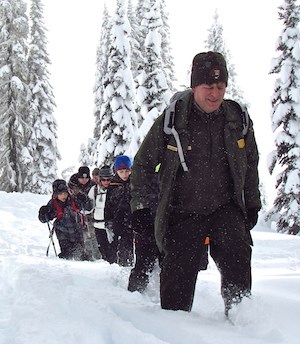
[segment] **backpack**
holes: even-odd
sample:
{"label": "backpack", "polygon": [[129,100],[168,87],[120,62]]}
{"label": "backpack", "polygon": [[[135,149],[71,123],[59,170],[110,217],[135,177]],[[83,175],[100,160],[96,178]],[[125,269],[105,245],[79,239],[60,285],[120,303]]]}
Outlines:
{"label": "backpack", "polygon": [[[188,168],[185,162],[184,155],[182,147],[180,140],[179,135],[175,128],[175,110],[177,101],[181,99],[189,93],[191,93],[191,88],[186,90],[177,92],[171,97],[169,106],[165,109],[164,128],[164,133],[168,135],[173,135],[175,139],[177,145],[177,149],[180,161],[184,171],[188,171]],[[232,100],[223,100],[226,102],[237,108],[239,110],[242,120],[243,128],[242,133],[244,137],[247,135],[250,123],[250,119],[249,114],[246,107]]]}

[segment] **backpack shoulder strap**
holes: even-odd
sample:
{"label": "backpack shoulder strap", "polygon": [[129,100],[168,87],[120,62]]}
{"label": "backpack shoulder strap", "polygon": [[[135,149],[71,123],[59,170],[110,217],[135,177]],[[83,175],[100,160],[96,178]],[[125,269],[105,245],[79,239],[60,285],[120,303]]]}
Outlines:
{"label": "backpack shoulder strap", "polygon": [[98,187],[97,183],[94,187],[94,199],[96,203],[96,199],[98,194]]}
{"label": "backpack shoulder strap", "polygon": [[182,146],[181,144],[179,135],[175,127],[175,113],[176,105],[177,101],[181,99],[191,92],[191,88],[186,90],[177,92],[171,97],[169,106],[166,108],[165,112],[164,123],[164,127],[163,129],[165,134],[170,135],[172,134],[174,137],[176,142],[177,148],[178,153],[181,164],[184,171],[188,171],[188,168],[185,161]]}
{"label": "backpack shoulder strap", "polygon": [[164,132],[168,135],[172,134],[171,130],[175,125],[175,109],[177,101],[185,97],[186,95],[191,93],[191,89],[187,89],[187,90],[177,92],[172,96],[170,100],[170,104],[168,106],[165,111],[164,124]]}
{"label": "backpack shoulder strap", "polygon": [[246,136],[248,132],[250,124],[250,117],[246,106],[242,104],[240,104],[233,100],[228,100],[230,99],[226,100],[225,100],[228,104],[232,106],[236,109],[238,110],[242,120],[243,130],[242,132],[243,136]]}
{"label": "backpack shoulder strap", "polygon": [[55,211],[56,215],[56,219],[59,220],[63,217],[63,214],[64,212],[62,208],[55,197],[52,194],[52,201],[53,207]]}

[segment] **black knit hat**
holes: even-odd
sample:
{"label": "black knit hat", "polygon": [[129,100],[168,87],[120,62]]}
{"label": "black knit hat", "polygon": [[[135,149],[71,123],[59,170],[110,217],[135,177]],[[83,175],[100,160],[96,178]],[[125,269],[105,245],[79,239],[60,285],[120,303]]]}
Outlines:
{"label": "black knit hat", "polygon": [[89,167],[85,166],[81,166],[78,170],[77,177],[80,178],[90,178],[90,171]]}
{"label": "black knit hat", "polygon": [[205,52],[197,54],[194,58],[192,67],[191,76],[191,88],[195,87],[201,84],[208,84],[208,85],[219,82],[224,82],[227,86],[228,78],[228,73],[227,69],[226,62],[222,54],[216,52],[208,51],[210,52]]}
{"label": "black knit hat", "polygon": [[65,180],[61,179],[58,179],[54,181],[52,185],[53,190],[53,194],[59,194],[64,192],[68,192],[68,187]]}
{"label": "black knit hat", "polygon": [[100,178],[109,178],[113,177],[113,172],[109,165],[105,165],[101,167],[99,171]]}

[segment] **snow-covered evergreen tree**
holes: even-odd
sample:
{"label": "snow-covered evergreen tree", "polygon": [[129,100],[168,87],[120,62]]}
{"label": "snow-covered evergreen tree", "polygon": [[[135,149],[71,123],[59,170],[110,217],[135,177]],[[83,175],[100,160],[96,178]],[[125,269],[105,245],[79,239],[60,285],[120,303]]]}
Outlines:
{"label": "snow-covered evergreen tree", "polygon": [[131,63],[130,32],[131,30],[127,15],[127,0],[117,0],[117,5],[115,14],[112,19],[112,24],[110,34],[111,45],[108,58],[107,71],[107,77],[100,114],[101,121],[100,132],[100,138],[97,144],[98,165],[106,164],[111,165],[117,155],[126,154],[133,157],[138,149],[137,142],[137,119],[135,109],[135,91],[131,67]]}
{"label": "snow-covered evergreen tree", "polygon": [[144,65],[140,73],[137,78],[138,85],[137,92],[137,102],[140,106],[140,110],[143,121],[139,127],[140,141],[142,141],[152,125],[154,121],[163,111],[166,107],[172,94],[168,86],[165,74],[163,70],[162,53],[162,38],[161,34],[163,22],[161,15],[161,0],[145,0],[143,4],[143,18],[141,22],[141,32],[147,32],[144,44]]}
{"label": "snow-covered evergreen tree", "polygon": [[300,10],[296,0],[284,0],[283,5],[279,6],[279,19],[283,21],[284,27],[278,39],[276,49],[280,54],[272,60],[272,65],[270,73],[278,74],[275,84],[274,93],[272,97],[272,128],[276,135],[275,142],[276,150],[271,153],[269,157],[269,169],[272,174],[276,171],[274,169],[277,165],[280,171],[276,179],[277,196],[274,202],[273,209],[269,212],[268,218],[275,214],[279,214],[277,225],[277,231],[292,234],[300,233],[300,125],[300,35],[298,26],[300,18]]}
{"label": "snow-covered evergreen tree", "polygon": [[[147,28],[142,25],[144,14],[147,10],[145,7],[145,0],[138,0],[135,9],[135,13],[131,14],[131,10],[129,6],[128,16],[131,26],[132,30],[130,39],[132,51],[132,70],[136,88],[138,87],[138,83],[137,79],[139,74],[143,72],[144,67],[146,63],[145,58],[145,43],[147,32]],[[136,108],[138,128],[142,124],[143,120],[141,113],[141,109],[140,104],[136,101]]]}
{"label": "snow-covered evergreen tree", "polygon": [[141,40],[140,32],[139,27],[140,29],[140,24],[137,17],[136,12],[133,7],[132,5],[132,1],[128,0],[128,12],[127,14],[128,18],[131,28],[130,36],[131,56],[131,66],[132,74],[134,79],[139,74],[140,70],[139,70],[143,65],[144,64],[140,62],[143,61],[143,56],[142,52],[143,44]]}
{"label": "snow-covered evergreen tree", "polygon": [[57,161],[60,157],[56,142],[57,136],[56,132],[57,126],[53,113],[53,109],[55,105],[53,92],[49,80],[50,78],[48,68],[50,61],[47,51],[47,41],[46,37],[43,10],[43,5],[41,0],[31,0],[30,15],[31,22],[30,39],[30,44],[28,57],[29,77],[29,87],[31,91],[30,106],[30,115],[32,119],[32,126],[33,130],[30,138],[28,147],[33,159],[27,171],[27,175],[25,187],[25,191],[29,191],[33,193],[38,193],[45,194],[50,192],[52,183],[57,177]]}
{"label": "snow-covered evergreen tree", "polygon": [[227,63],[228,74],[229,76],[228,80],[228,84],[226,90],[225,98],[232,99],[240,103],[245,105],[246,103],[243,97],[242,93],[237,84],[236,77],[235,67],[231,60],[231,55],[229,49],[227,48],[223,38],[223,26],[219,22],[219,17],[218,12],[216,9],[213,19],[213,23],[208,30],[209,34],[207,40],[205,40],[205,46],[209,51],[213,51],[221,53],[224,57]]}
{"label": "snow-covered evergreen tree", "polygon": [[165,74],[167,83],[169,89],[173,94],[175,91],[174,83],[176,80],[174,72],[174,60],[171,49],[171,39],[169,21],[169,14],[166,9],[166,5],[165,0],[161,0],[161,16],[162,22],[161,31],[162,41],[161,39],[162,47],[161,45],[162,50],[161,54],[162,56],[163,70]]}
{"label": "snow-covered evergreen tree", "polygon": [[101,134],[100,128],[101,126],[101,119],[100,112],[103,101],[103,96],[104,90],[108,82],[107,80],[108,76],[108,64],[109,52],[111,44],[110,36],[111,26],[111,20],[106,5],[104,5],[104,10],[103,10],[101,30],[99,43],[97,48],[96,57],[96,72],[95,76],[94,97],[95,108],[94,109],[95,123],[94,134],[92,150],[92,158],[97,166],[98,155],[96,151],[96,146],[100,138]]}
{"label": "snow-covered evergreen tree", "polygon": [[26,13],[26,4],[21,0],[0,0],[0,121],[1,125],[0,130],[0,189],[7,192],[23,192],[25,179],[27,174],[26,166],[32,159],[27,148],[28,140],[31,132],[30,123],[28,104],[29,93],[28,84],[28,75],[27,56],[28,20]]}
{"label": "snow-covered evergreen tree", "polygon": [[81,144],[80,148],[80,152],[79,161],[80,166],[91,166],[92,164],[92,162],[88,150],[84,144]]}

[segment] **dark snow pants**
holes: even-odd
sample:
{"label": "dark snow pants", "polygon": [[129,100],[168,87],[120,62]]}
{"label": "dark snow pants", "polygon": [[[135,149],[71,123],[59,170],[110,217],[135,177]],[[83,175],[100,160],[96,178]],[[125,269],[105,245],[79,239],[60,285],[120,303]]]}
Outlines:
{"label": "dark snow pants", "polygon": [[205,239],[208,235],[210,239],[210,254],[216,264],[221,275],[221,292],[225,305],[225,312],[231,307],[232,303],[239,302],[243,296],[250,295],[251,287],[251,248],[252,242],[250,233],[245,228],[245,220],[243,214],[235,204],[231,203],[220,208],[212,214],[207,216],[180,212],[174,212],[170,217],[169,227],[165,236],[164,247],[164,258],[162,262],[160,280],[160,287],[161,307],[165,309],[190,311],[192,307],[199,266],[205,250]]}
{"label": "dark snow pants", "polygon": [[121,266],[132,266],[134,261],[133,235],[133,231],[130,227],[126,227],[121,225],[113,225],[114,236],[113,241],[110,245],[111,255],[111,262],[119,264]]}
{"label": "dark snow pants", "polygon": [[84,254],[84,250],[83,241],[77,241],[73,242],[69,240],[61,239],[63,240],[59,240],[59,243],[61,251],[59,255],[58,254],[59,258],[71,260],[73,259],[76,260],[83,260],[85,259]]}
{"label": "dark snow pants", "polygon": [[98,245],[98,248],[101,254],[102,258],[110,263],[112,263],[110,248],[110,244],[107,237],[107,233],[105,229],[103,229],[95,228],[95,233]]}
{"label": "dark snow pants", "polygon": [[146,288],[148,284],[149,280],[149,274],[153,271],[156,260],[160,260],[160,254],[155,241],[154,234],[154,229],[152,237],[146,237],[136,233],[134,242],[135,244],[135,265],[131,272],[129,277],[128,290],[132,292],[136,291],[143,292]]}

